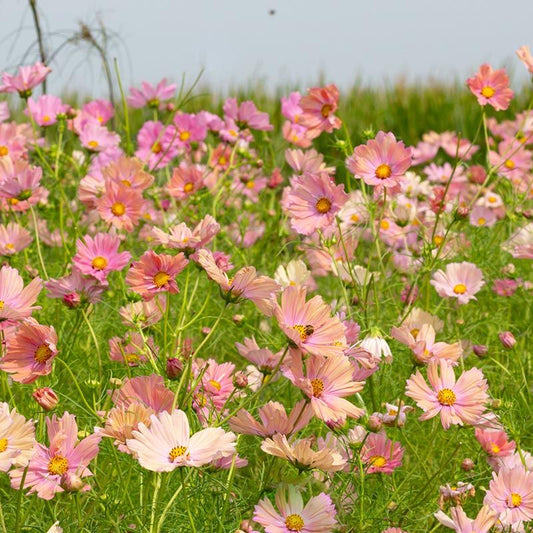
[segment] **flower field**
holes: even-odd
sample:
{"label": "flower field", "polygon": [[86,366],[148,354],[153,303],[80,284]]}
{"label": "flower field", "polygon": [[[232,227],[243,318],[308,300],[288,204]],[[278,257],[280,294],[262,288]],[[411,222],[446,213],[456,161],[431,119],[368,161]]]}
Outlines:
{"label": "flower field", "polygon": [[[0,532],[263,532],[472,533],[533,531],[533,333],[531,312],[533,237],[533,88],[512,89],[506,71],[484,63],[461,87],[428,86],[417,90],[400,84],[380,91],[356,87],[342,94],[333,82],[272,98],[261,91],[224,98],[203,95],[164,80],[124,89],[118,83],[116,103],[103,99],[75,102],[42,92],[42,83],[55,72],[39,62],[1,75],[0,122]],[[516,62],[533,74],[533,58],[523,46]]]}

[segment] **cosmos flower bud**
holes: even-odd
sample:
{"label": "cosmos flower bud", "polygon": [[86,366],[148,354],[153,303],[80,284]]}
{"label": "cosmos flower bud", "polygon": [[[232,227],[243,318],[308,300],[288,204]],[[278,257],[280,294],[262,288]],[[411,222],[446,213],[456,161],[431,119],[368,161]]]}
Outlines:
{"label": "cosmos flower bud", "polygon": [[488,352],[488,347],[485,345],[473,345],[472,349],[475,355],[479,357],[484,357]]}
{"label": "cosmos flower bud", "polygon": [[469,170],[468,175],[469,180],[473,183],[479,184],[483,184],[486,178],[486,172],[483,166],[479,165],[472,165]]}
{"label": "cosmos flower bud", "polygon": [[244,372],[240,371],[235,374],[233,382],[234,382],[235,387],[243,389],[247,387],[248,385],[248,378]]}
{"label": "cosmos flower bud", "polygon": [[512,349],[516,343],[517,342],[513,334],[509,331],[503,331],[505,332],[500,332],[498,336],[504,348],[508,349]]}
{"label": "cosmos flower bud", "polygon": [[369,417],[367,424],[368,429],[373,432],[379,432],[382,428],[383,424],[381,418],[375,414],[374,414]]}
{"label": "cosmos flower bud", "polygon": [[474,469],[475,465],[474,461],[473,460],[469,458],[466,458],[462,461],[461,466],[462,470],[466,471],[470,471]]}
{"label": "cosmos flower bud", "polygon": [[73,472],[69,471],[62,475],[60,484],[63,489],[70,492],[77,492],[82,490],[86,485],[80,477]]}
{"label": "cosmos flower bud", "polygon": [[459,205],[455,211],[455,215],[457,219],[463,219],[467,218],[470,212],[468,206],[463,205]]}
{"label": "cosmos flower bud", "polygon": [[183,365],[182,361],[177,358],[168,358],[166,365],[166,372],[169,379],[174,379],[178,378],[181,374],[183,370]]}
{"label": "cosmos flower bud", "polygon": [[245,318],[246,317],[242,314],[235,314],[234,316],[233,314],[232,320],[235,324],[239,324],[242,323]]}
{"label": "cosmos flower bud", "polygon": [[41,388],[37,389],[33,392],[32,397],[36,400],[40,407],[47,411],[54,409],[57,405],[59,401],[57,394],[50,388],[46,387]]}

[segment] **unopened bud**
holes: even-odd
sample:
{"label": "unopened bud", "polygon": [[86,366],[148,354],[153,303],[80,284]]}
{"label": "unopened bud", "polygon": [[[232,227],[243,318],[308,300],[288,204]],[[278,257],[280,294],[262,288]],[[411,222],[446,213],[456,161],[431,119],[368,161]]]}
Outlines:
{"label": "unopened bud", "polygon": [[83,490],[85,484],[81,478],[73,472],[67,472],[62,475],[60,483],[61,487],[65,490],[71,492],[77,492]]}
{"label": "unopened bud", "polygon": [[246,317],[242,314],[236,314],[234,315],[233,315],[232,319],[235,324],[239,324],[243,322],[245,318]]}
{"label": "unopened bud", "polygon": [[456,210],[455,213],[457,219],[464,219],[468,217],[469,215],[469,210],[468,206],[463,205],[459,205]]}
{"label": "unopened bud", "polygon": [[80,304],[81,300],[80,295],[76,292],[74,291],[63,296],[63,302],[66,306],[70,308],[74,308],[78,306]]}
{"label": "unopened bud", "polygon": [[166,371],[168,379],[174,379],[178,378],[181,374],[183,370],[183,363],[180,359],[176,358],[168,358],[166,365]]}
{"label": "unopened bud", "polygon": [[485,182],[487,174],[483,166],[479,165],[472,165],[469,170],[468,175],[471,182],[478,184],[482,184]]}
{"label": "unopened bud", "polygon": [[516,343],[517,342],[513,334],[509,331],[503,331],[505,332],[500,332],[498,336],[504,348],[508,349],[512,349]]}
{"label": "unopened bud", "polygon": [[377,433],[378,432],[382,429],[383,423],[380,417],[374,414],[369,417],[367,424],[368,429],[373,432]]}
{"label": "unopened bud", "polygon": [[33,392],[32,397],[36,400],[40,407],[47,411],[54,409],[57,405],[59,401],[57,394],[50,388],[46,387],[41,388],[37,389]]}
{"label": "unopened bud", "polygon": [[488,352],[488,347],[485,345],[473,345],[472,349],[475,355],[479,357],[484,357]]}
{"label": "unopened bud", "polygon": [[470,471],[474,469],[475,465],[474,461],[473,460],[469,458],[466,458],[462,461],[461,466],[462,470],[466,471]]}
{"label": "unopened bud", "polygon": [[244,372],[240,371],[235,374],[234,379],[234,383],[235,387],[243,389],[247,387],[248,385],[248,378],[247,376]]}
{"label": "unopened bud", "polygon": [[500,399],[492,399],[492,401],[490,403],[490,407],[493,409],[498,409],[502,404],[502,400]]}
{"label": "unopened bud", "polygon": [[202,334],[207,335],[210,333],[211,329],[210,327],[203,327],[201,330]]}

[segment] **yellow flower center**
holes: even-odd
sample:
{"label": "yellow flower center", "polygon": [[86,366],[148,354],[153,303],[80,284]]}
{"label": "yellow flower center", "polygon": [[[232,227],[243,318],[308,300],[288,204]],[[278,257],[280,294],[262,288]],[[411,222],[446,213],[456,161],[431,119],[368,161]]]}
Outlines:
{"label": "yellow flower center", "polygon": [[7,200],[10,205],[16,205],[20,202],[19,201],[17,198],[13,197],[14,198],[10,198]]}
{"label": "yellow flower center", "polygon": [[434,243],[436,246],[440,246],[444,240],[444,237],[439,235],[435,235],[433,239]]}
{"label": "yellow flower center", "polygon": [[111,212],[116,216],[122,216],[124,215],[126,211],[126,207],[124,203],[120,202],[115,202],[111,207]]}
{"label": "yellow flower center", "polygon": [[331,207],[331,203],[329,199],[322,197],[316,203],[316,208],[319,213],[324,214],[330,211]]}
{"label": "yellow flower center", "polygon": [[354,214],[350,216],[351,221],[352,221],[356,223],[358,222],[360,218],[359,217],[357,214]]}
{"label": "yellow flower center", "polygon": [[380,228],[384,230],[388,230],[390,228],[390,224],[389,221],[385,220],[382,220],[380,224]]}
{"label": "yellow flower center", "polygon": [[246,187],[249,189],[253,189],[255,185],[255,182],[253,180],[249,180],[246,184]]}
{"label": "yellow flower center", "polygon": [[188,131],[182,131],[181,133],[180,131],[179,137],[181,141],[187,141],[190,137],[190,132]]}
{"label": "yellow flower center", "polygon": [[129,353],[124,356],[126,363],[131,364],[138,364],[140,361],[140,356],[136,353]]}
{"label": "yellow flower center", "polygon": [[3,300],[0,300],[0,310],[3,310],[4,308],[4,306],[5,304]]}
{"label": "yellow flower center", "polygon": [[510,170],[515,168],[515,164],[513,160],[509,159],[508,159],[504,162],[504,166],[508,169],[510,169]]}
{"label": "yellow flower center", "polygon": [[297,514],[291,514],[286,517],[285,524],[287,528],[291,531],[301,531],[304,527],[304,522],[301,516]]}
{"label": "yellow flower center", "polygon": [[194,184],[190,182],[189,182],[184,185],[183,189],[185,193],[190,193],[194,188]]}
{"label": "yellow flower center", "polygon": [[1,145],[0,148],[0,157],[6,156],[9,154],[9,150],[7,146],[3,145]]}
{"label": "yellow flower center", "polygon": [[295,325],[291,327],[296,330],[300,335],[301,340],[304,341],[311,335],[314,333],[314,327],[311,325]]}
{"label": "yellow flower center", "polygon": [[131,181],[126,179],[122,179],[121,182],[121,183],[127,187],[131,187]]}
{"label": "yellow flower center", "polygon": [[410,330],[411,335],[415,338],[416,338],[420,330],[418,328],[414,328]]}
{"label": "yellow flower center", "polygon": [[92,260],[91,264],[94,269],[99,270],[103,270],[107,265],[108,264],[107,259],[101,256],[97,256]]}
{"label": "yellow flower center", "polygon": [[456,284],[453,289],[454,293],[459,294],[463,294],[467,291],[467,287],[463,284],[459,283],[461,284]]}
{"label": "yellow flower center", "polygon": [[34,356],[34,360],[37,362],[42,364],[49,360],[53,355],[52,349],[51,351],[49,347],[49,346],[45,344],[41,344],[36,350]]}
{"label": "yellow flower center", "polygon": [[501,450],[499,446],[495,443],[492,443],[491,448],[493,454],[498,454]]}
{"label": "yellow flower center", "polygon": [[7,249],[12,250],[15,248],[14,244],[12,243],[7,243],[5,246]]}
{"label": "yellow flower center", "polygon": [[497,202],[497,198],[496,197],[492,197],[492,196],[488,198],[488,202],[491,203],[495,203]]}
{"label": "yellow flower center", "polygon": [[169,458],[170,462],[175,462],[173,461],[179,457],[180,457],[185,455],[187,451],[187,447],[183,446],[177,446],[173,448],[172,448],[170,452],[169,453]]}
{"label": "yellow flower center", "polygon": [[387,461],[385,457],[380,455],[375,455],[377,456],[372,456],[369,461],[370,465],[377,468],[383,468],[387,463]]}
{"label": "yellow flower center", "polygon": [[8,441],[6,438],[2,438],[1,440],[0,438],[0,453],[4,452],[7,449]]}
{"label": "yellow flower center", "polygon": [[516,493],[511,493],[508,498],[507,501],[509,507],[517,507],[521,505],[522,501],[522,497],[520,494]]}
{"label": "yellow flower center", "polygon": [[221,389],[221,385],[218,381],[211,379],[210,381],[209,379],[209,384],[214,387],[217,391],[220,391]]}
{"label": "yellow flower center", "polygon": [[155,142],[152,146],[151,150],[153,154],[158,154],[162,151],[162,147],[160,143],[159,142]]}
{"label": "yellow flower center", "polygon": [[479,226],[485,225],[486,221],[487,220],[483,217],[478,218],[478,222],[477,220]]}
{"label": "yellow flower center", "polygon": [[381,164],[376,168],[375,172],[375,176],[379,179],[386,179],[390,177],[392,173],[391,167],[389,165],[385,164]]}
{"label": "yellow flower center", "polygon": [[489,98],[490,98],[495,95],[495,90],[490,86],[484,86],[481,91],[482,96],[483,96],[488,99]]}
{"label": "yellow flower center", "polygon": [[49,122],[51,119],[49,115],[45,115],[42,119],[43,122]]}
{"label": "yellow flower center", "polygon": [[324,118],[328,118],[331,113],[333,108],[332,107],[330,104],[324,104],[321,109],[321,114]]}
{"label": "yellow flower center", "polygon": [[155,285],[159,288],[160,288],[167,284],[170,279],[171,276],[167,273],[162,271],[160,271],[153,277],[153,281]]}
{"label": "yellow flower center", "polygon": [[311,379],[311,383],[313,394],[313,396],[319,398],[322,393],[324,390],[324,384],[322,380],[317,378],[316,378],[312,380]]}
{"label": "yellow flower center", "polygon": [[103,124],[104,120],[105,119],[101,116],[98,116],[97,119],[100,124]]}
{"label": "yellow flower center", "polygon": [[222,166],[226,165],[227,163],[227,158],[224,156],[220,156],[218,160],[218,164]]}
{"label": "yellow flower center", "polygon": [[69,464],[67,459],[60,455],[56,455],[49,461],[48,468],[48,472],[52,475],[62,475],[66,473],[68,469]]}
{"label": "yellow flower center", "polygon": [[450,406],[455,404],[456,402],[456,395],[451,389],[445,388],[439,391],[437,395],[437,398],[440,404]]}
{"label": "yellow flower center", "polygon": [[92,140],[88,142],[88,147],[92,149],[93,149],[97,148],[99,144],[98,143],[96,140]]}

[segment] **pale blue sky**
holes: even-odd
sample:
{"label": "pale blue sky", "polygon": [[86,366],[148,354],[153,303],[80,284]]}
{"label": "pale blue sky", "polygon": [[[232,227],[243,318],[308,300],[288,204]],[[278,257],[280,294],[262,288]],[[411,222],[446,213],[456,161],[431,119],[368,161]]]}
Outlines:
{"label": "pale blue sky", "polygon": [[[474,72],[481,63],[488,61],[496,67],[511,66],[515,85],[528,79],[514,52],[522,44],[533,45],[533,0],[366,0],[95,0],[38,0],[45,32],[55,34],[49,41],[50,52],[75,31],[79,20],[95,25],[98,15],[110,30],[119,36],[110,47],[113,56],[118,58],[125,85],[137,84],[144,79],[155,83],[164,76],[178,82],[183,72],[191,82],[203,66],[205,71],[202,79],[215,89],[226,90],[231,86],[262,80],[270,87],[281,85],[306,87],[317,82],[319,72],[323,72],[327,81],[346,87],[358,77],[365,84],[379,84],[405,74],[412,80],[432,77],[447,81],[463,80]],[[24,53],[35,38],[31,13],[26,0],[0,0],[0,68],[10,70],[22,60]],[[92,94],[105,95],[101,69],[95,57],[87,60],[87,54],[79,47],[69,46],[59,52],[50,81],[52,91],[59,92],[66,87]],[[35,48],[29,58],[35,60],[38,54]]]}

